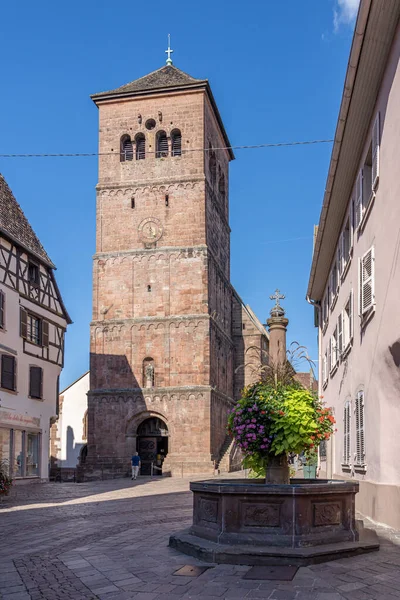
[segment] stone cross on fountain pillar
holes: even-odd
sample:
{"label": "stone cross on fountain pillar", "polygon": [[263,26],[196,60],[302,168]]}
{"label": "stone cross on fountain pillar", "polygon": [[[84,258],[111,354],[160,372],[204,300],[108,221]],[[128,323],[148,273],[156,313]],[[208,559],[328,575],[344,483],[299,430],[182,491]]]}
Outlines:
{"label": "stone cross on fountain pillar", "polygon": [[270,312],[270,318],[266,321],[269,329],[269,352],[270,364],[276,372],[277,370],[285,364],[287,359],[286,354],[286,332],[289,321],[285,316],[285,311],[281,306],[279,302],[280,300],[285,298],[285,295],[280,293],[281,292],[277,289],[274,294],[270,296],[270,300],[275,300],[275,304]]}

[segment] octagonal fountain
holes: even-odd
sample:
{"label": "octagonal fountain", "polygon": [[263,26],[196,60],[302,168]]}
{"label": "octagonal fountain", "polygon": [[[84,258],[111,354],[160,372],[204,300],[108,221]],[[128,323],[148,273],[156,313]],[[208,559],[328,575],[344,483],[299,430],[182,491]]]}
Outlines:
{"label": "octagonal fountain", "polygon": [[250,565],[277,564],[303,565],[326,561],[380,549],[376,532],[362,528],[362,522],[355,522],[355,495],[358,491],[358,482],[292,479],[290,484],[267,484],[260,480],[236,479],[228,480],[222,479],[190,483],[190,488],[194,496],[193,523],[190,528],[170,537],[170,546],[207,562]]}
{"label": "octagonal fountain", "polygon": [[[286,329],[288,321],[278,300],[285,297],[277,290],[271,298],[276,300],[269,319],[269,362],[275,386],[265,388],[264,380],[247,388],[242,399],[233,409],[229,428],[244,452],[261,450],[261,455],[269,453],[267,464],[266,479],[226,479],[191,482],[190,487],[194,497],[193,523],[190,528],[170,537],[170,546],[207,562],[252,565],[302,565],[315,563],[380,549],[376,532],[363,528],[362,522],[355,519],[355,497],[359,489],[359,483],[355,481],[337,481],[318,479],[290,479],[287,458],[288,446],[287,439],[299,438],[296,447],[313,447],[313,440],[328,437],[333,428],[334,419],[330,414],[330,409],[323,408],[304,388],[292,387],[293,395],[279,396],[277,382],[289,365],[289,376],[293,378],[293,369],[286,358]],[[302,404],[299,396],[307,398]],[[311,429],[305,432],[312,419]],[[275,445],[271,453],[272,440]],[[270,428],[273,421],[275,429]]]}

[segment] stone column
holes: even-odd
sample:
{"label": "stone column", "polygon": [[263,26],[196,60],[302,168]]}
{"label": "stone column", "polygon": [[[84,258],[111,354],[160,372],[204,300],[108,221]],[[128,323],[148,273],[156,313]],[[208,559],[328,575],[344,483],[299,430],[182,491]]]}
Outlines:
{"label": "stone column", "polygon": [[270,318],[266,321],[269,329],[269,355],[271,367],[276,371],[285,364],[287,359],[286,354],[286,332],[289,321],[285,316],[285,310],[279,305],[279,300],[285,298],[285,296],[280,294],[279,290],[276,290],[275,294],[269,298],[276,300],[275,306],[270,310]]}

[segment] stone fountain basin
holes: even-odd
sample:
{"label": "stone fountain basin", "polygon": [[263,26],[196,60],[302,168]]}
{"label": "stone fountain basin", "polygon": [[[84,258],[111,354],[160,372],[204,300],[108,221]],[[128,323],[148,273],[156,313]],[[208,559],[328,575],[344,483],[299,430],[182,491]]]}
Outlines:
{"label": "stone fountain basin", "polygon": [[339,558],[346,554],[356,554],[380,548],[375,534],[357,525],[355,517],[355,496],[359,488],[358,482],[300,479],[294,479],[287,485],[267,484],[262,480],[224,480],[191,482],[190,488],[194,496],[193,523],[190,528],[170,538],[170,545],[184,552],[212,562],[221,562],[237,564],[271,564],[271,558],[277,564],[306,564]]}

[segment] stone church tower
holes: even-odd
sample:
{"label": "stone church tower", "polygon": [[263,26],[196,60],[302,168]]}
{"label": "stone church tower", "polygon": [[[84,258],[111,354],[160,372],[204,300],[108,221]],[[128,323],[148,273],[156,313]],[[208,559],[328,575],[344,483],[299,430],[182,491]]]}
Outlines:
{"label": "stone church tower", "polygon": [[152,464],[171,474],[213,473],[214,468],[229,457],[229,440],[226,434],[227,414],[243,386],[252,376],[242,366],[245,362],[245,352],[251,346],[266,351],[268,342],[266,330],[230,285],[230,230],[228,220],[228,166],[233,157],[227,135],[207,80],[195,79],[168,63],[163,68],[117,89],[91,96],[99,110],[99,181],[97,187],[97,235],[93,274],[93,317],[91,329],[90,391],[88,397],[88,452],[85,465],[85,477],[96,477],[100,473],[126,474],[129,470],[130,457],[137,448],[142,458],[142,474],[149,473]]}

